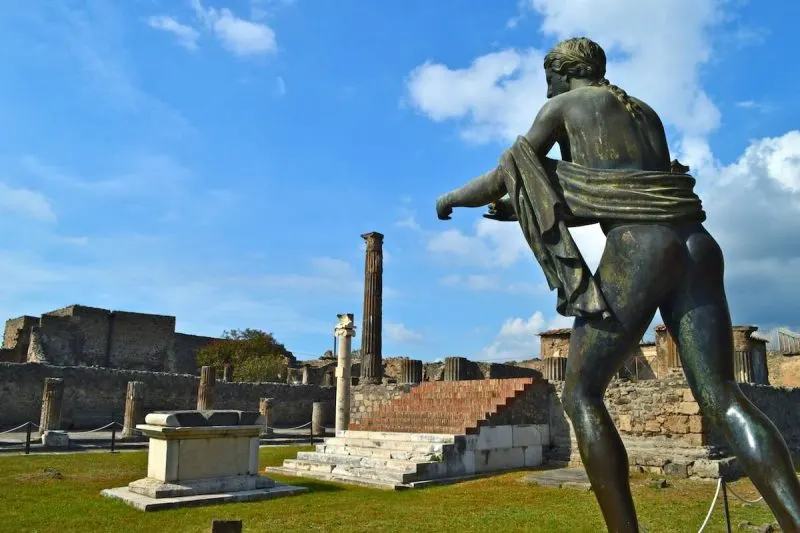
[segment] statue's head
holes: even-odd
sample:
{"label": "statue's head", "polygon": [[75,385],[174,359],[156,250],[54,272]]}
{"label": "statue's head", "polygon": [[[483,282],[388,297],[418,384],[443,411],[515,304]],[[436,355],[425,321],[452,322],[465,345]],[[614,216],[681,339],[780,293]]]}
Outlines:
{"label": "statue's head", "polygon": [[545,56],[544,65],[548,86],[547,98],[551,98],[570,90],[570,79],[582,79],[599,84],[604,81],[606,69],[606,57],[602,48],[596,43],[590,39],[581,37],[568,39],[560,42]]}

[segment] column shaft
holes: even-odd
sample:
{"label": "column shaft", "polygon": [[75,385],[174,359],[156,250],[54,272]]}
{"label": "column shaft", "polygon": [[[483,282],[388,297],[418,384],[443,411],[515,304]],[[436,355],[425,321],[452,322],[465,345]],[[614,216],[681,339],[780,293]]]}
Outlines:
{"label": "column shaft", "polygon": [[382,364],[382,313],[383,235],[375,231],[361,236],[366,242],[364,301],[361,350],[361,384],[377,384],[382,382],[383,373]]}

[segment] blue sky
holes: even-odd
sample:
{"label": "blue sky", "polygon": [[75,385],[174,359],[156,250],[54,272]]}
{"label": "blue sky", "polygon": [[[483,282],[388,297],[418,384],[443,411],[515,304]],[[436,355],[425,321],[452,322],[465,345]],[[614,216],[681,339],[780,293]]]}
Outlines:
{"label": "blue sky", "polygon": [[[608,78],[655,107],[667,126],[673,155],[693,167],[713,231],[726,254],[728,292],[734,323],[758,324],[766,333],[779,326],[800,329],[799,243],[800,179],[800,74],[795,68],[797,3],[775,1],[769,10],[741,0],[608,0],[593,2],[590,11],[582,0],[458,0],[389,2],[297,0],[131,0],[126,2],[54,0],[10,3],[0,24],[0,44],[5,52],[0,97],[0,220],[6,229],[0,237],[0,317],[35,314],[74,303],[124,310],[176,315],[180,332],[218,336],[224,329],[251,327],[268,330],[302,357],[315,357],[331,346],[336,313],[353,312],[360,325],[364,259],[361,232],[385,233],[384,354],[430,359],[457,354],[479,359],[527,358],[538,354],[537,331],[571,322],[555,314],[555,300],[515,225],[482,220],[478,209],[458,211],[450,222],[435,219],[434,198],[493,167],[505,147],[529,126],[545,95],[541,57],[560,38],[587,34],[609,52]],[[575,234],[589,263],[597,264],[603,236],[590,227]]]}

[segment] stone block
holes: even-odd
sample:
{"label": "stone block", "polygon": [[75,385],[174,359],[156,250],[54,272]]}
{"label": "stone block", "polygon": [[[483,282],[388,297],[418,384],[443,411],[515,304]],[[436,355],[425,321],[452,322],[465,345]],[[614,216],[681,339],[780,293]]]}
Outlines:
{"label": "stone block", "polygon": [[520,468],[525,467],[525,454],[522,448],[509,448],[498,449],[486,449],[475,452],[475,469],[476,473],[487,472]]}
{"label": "stone block", "polygon": [[619,416],[618,427],[619,431],[630,432],[632,431],[632,422],[631,415],[624,414]]}
{"label": "stone block", "polygon": [[41,439],[43,446],[50,448],[68,448],[70,440],[67,432],[63,431],[50,430],[43,433]]}
{"label": "stone block", "polygon": [[488,426],[480,429],[476,445],[476,450],[501,449],[512,448],[513,444],[513,435],[512,426]]}
{"label": "stone block", "polygon": [[530,446],[524,449],[524,467],[534,467],[541,466],[543,462],[543,450],[542,446],[538,445],[533,445],[535,446]]}
{"label": "stone block", "polygon": [[518,447],[541,446],[544,442],[538,426],[536,425],[517,425],[512,427],[512,447]]}
{"label": "stone block", "polygon": [[675,477],[684,478],[688,477],[688,473],[689,465],[686,463],[671,462],[664,465],[663,469],[665,475],[673,476]]}
{"label": "stone block", "polygon": [[703,429],[703,421],[702,416],[698,415],[694,415],[689,417],[689,431],[692,433],[702,433]]}
{"label": "stone block", "polygon": [[644,430],[651,433],[661,433],[661,424],[656,420],[647,420],[645,424]]}
{"label": "stone block", "polygon": [[687,415],[696,415],[700,413],[700,405],[693,401],[691,402],[682,402],[679,404],[678,411],[679,413]]}
{"label": "stone block", "polygon": [[665,420],[664,428],[669,432],[675,434],[684,434],[689,433],[689,417],[686,415],[671,415]]}

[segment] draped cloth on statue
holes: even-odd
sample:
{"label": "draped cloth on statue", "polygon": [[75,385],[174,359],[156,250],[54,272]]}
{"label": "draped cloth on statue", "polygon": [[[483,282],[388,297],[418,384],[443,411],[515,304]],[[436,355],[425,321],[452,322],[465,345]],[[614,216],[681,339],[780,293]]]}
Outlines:
{"label": "draped cloth on statue", "polygon": [[609,316],[609,309],[598,285],[567,228],[606,221],[673,224],[697,223],[706,220],[700,199],[694,192],[695,179],[687,174],[656,171],[592,169],[569,162],[550,159],[540,160],[525,137],[520,136],[501,158],[499,168],[525,238],[543,270],[551,290],[558,290],[557,312],[565,316],[586,317]]}

